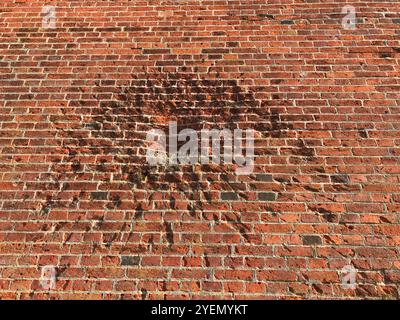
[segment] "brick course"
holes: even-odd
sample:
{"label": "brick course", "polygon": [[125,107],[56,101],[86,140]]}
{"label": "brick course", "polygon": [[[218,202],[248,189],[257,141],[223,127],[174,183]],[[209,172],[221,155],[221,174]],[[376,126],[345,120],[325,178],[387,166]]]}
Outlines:
{"label": "brick course", "polygon": [[[264,299],[385,298],[398,299],[400,295],[400,133],[400,23],[400,5],[398,0],[312,1],[212,0],[89,0],[77,1],[1,0],[0,21],[0,299],[212,299]],[[254,173],[238,177],[232,165],[201,165],[149,166],[144,159],[146,132],[153,128],[166,129],[169,121],[176,121],[179,128],[253,128],[256,132]],[[351,263],[357,270],[357,288],[345,289],[341,284],[341,269]],[[55,266],[57,275],[56,288],[47,291],[40,283],[42,266]],[[354,5],[358,22],[355,31],[342,28],[342,6]],[[56,7],[56,29],[43,28],[41,10],[45,4]]]}

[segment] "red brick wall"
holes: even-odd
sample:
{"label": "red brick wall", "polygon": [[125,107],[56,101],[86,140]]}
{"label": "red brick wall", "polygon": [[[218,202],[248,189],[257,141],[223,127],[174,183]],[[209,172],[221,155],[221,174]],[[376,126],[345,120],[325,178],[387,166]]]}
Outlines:
{"label": "red brick wall", "polygon": [[[400,268],[400,174],[400,85],[399,70],[400,6],[398,0],[311,1],[219,0],[75,1],[1,0],[0,9],[0,298],[92,298],[96,299],[215,298],[306,298],[359,297],[399,298]],[[146,131],[155,128],[165,128],[169,121],[176,121],[181,128],[252,128],[256,130],[256,152],[254,173],[238,176],[230,165],[148,166],[144,157]],[[41,10],[46,3],[56,7],[56,29],[43,28]],[[357,19],[355,31],[342,27],[343,6],[355,6]],[[47,289],[40,280],[43,266],[55,266],[57,287]],[[352,265],[357,270],[356,288],[342,286],[342,267]]]}

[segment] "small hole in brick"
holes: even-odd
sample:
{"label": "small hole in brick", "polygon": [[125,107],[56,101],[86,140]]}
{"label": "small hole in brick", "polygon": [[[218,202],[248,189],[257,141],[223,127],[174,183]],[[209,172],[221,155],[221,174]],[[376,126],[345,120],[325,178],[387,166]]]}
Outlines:
{"label": "small hole in brick", "polygon": [[274,16],[271,14],[258,14],[259,17],[264,18],[270,19],[274,19]]}
{"label": "small hole in brick", "polygon": [[392,58],[392,57],[391,53],[380,53],[380,57],[383,58]]}

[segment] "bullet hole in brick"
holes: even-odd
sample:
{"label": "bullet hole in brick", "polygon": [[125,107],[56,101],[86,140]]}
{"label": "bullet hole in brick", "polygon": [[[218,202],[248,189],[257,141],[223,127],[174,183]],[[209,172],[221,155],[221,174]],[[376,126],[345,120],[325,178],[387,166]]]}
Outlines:
{"label": "bullet hole in brick", "polygon": [[393,57],[391,53],[381,53],[379,54],[380,58],[392,58]]}
{"label": "bullet hole in brick", "polygon": [[131,183],[139,186],[140,184],[147,175],[143,172],[139,171],[140,172],[131,172],[127,174],[127,180]]}
{"label": "bullet hole in brick", "polygon": [[71,202],[71,205],[77,205],[79,202],[80,201],[78,197],[74,196]]}
{"label": "bullet hole in brick", "polygon": [[77,155],[77,151],[74,149],[68,148],[68,155],[69,157],[73,157]]}
{"label": "bullet hole in brick", "polygon": [[209,258],[206,252],[204,255],[204,259],[205,265],[206,267],[210,267],[211,265]]}
{"label": "bullet hole in brick", "polygon": [[95,230],[99,230],[102,224],[103,224],[104,218],[105,217],[94,217],[95,220],[92,220],[91,223],[90,230],[94,231]]}
{"label": "bullet hole in brick", "polygon": [[138,266],[140,263],[140,257],[138,256],[122,256],[121,259],[121,265],[124,266]]}
{"label": "bullet hole in brick", "polygon": [[40,211],[41,216],[42,215],[46,215],[50,213],[51,209],[51,205],[49,204],[45,204]]}
{"label": "bullet hole in brick", "polygon": [[312,207],[309,209],[314,210],[319,213],[326,214],[331,214],[332,212],[322,207]]}
{"label": "bullet hole in brick", "polygon": [[320,285],[316,284],[312,284],[312,288],[319,294],[320,294],[320,295],[324,293],[322,288],[320,288]]}
{"label": "bullet hole in brick", "polygon": [[100,130],[101,128],[101,124],[97,122],[92,122],[85,124],[85,128],[91,130]]}
{"label": "bullet hole in brick", "polygon": [[171,195],[169,201],[170,207],[171,209],[175,209],[176,201]]}
{"label": "bullet hole in brick", "polygon": [[164,223],[166,232],[166,238],[170,247],[172,245],[174,244],[174,236],[172,228],[172,224],[167,222]]}
{"label": "bullet hole in brick", "polygon": [[302,241],[303,245],[318,245],[322,244],[322,240],[321,239],[319,236],[315,236],[312,235],[308,236],[302,236]]}
{"label": "bullet hole in brick", "polygon": [[283,176],[279,177],[275,177],[275,180],[280,183],[288,183],[290,182],[290,178],[288,177]]}
{"label": "bullet hole in brick", "polygon": [[147,297],[148,293],[146,289],[141,289],[141,296],[142,300],[145,300]]}
{"label": "bullet hole in brick", "polygon": [[226,35],[226,32],[222,31],[216,31],[212,32],[212,35],[215,36],[222,36]]}
{"label": "bullet hole in brick", "polygon": [[[219,60],[223,59],[223,55],[211,55],[211,54],[207,56],[207,59],[210,60]],[[202,62],[205,62],[205,59],[202,59]]]}
{"label": "bullet hole in brick", "polygon": [[289,123],[281,121],[280,116],[279,110],[277,109],[272,109],[270,113],[268,115],[270,119],[271,128],[269,132],[271,137],[274,138],[280,138],[284,137],[285,133],[285,131],[293,129],[293,125]]}
{"label": "bullet hole in brick", "polygon": [[48,215],[53,207],[54,205],[54,201],[52,197],[50,196],[51,197],[47,197],[46,201],[42,204],[41,205],[40,212],[39,210],[39,215],[43,216],[44,215]]}
{"label": "bullet hole in brick", "polygon": [[248,234],[250,231],[249,226],[246,226],[248,225],[242,223],[241,218],[241,217],[237,215],[236,220],[236,221],[231,223],[232,227],[234,227],[247,242],[251,242],[251,239],[249,235]]}
{"label": "bullet hole in brick", "polygon": [[73,162],[71,166],[71,170],[72,168],[73,172],[77,172],[82,170],[82,167],[79,161],[73,161]]}
{"label": "bullet hole in brick", "polygon": [[227,42],[227,47],[239,47],[239,42]]}
{"label": "bullet hole in brick", "polygon": [[396,18],[392,20],[394,22],[392,23],[399,24],[400,24],[400,18]]}
{"label": "bullet hole in brick", "polygon": [[275,201],[277,197],[276,193],[270,192],[262,192],[258,193],[258,200],[261,201]]}
{"label": "bullet hole in brick", "polygon": [[318,192],[321,190],[317,187],[314,187],[309,185],[305,185],[304,188],[306,190],[313,192]]}
{"label": "bullet hole in brick", "polygon": [[106,161],[99,161],[101,162],[96,165],[96,170],[100,172],[107,172],[107,170]]}
{"label": "bullet hole in brick", "polygon": [[108,209],[115,209],[119,208],[122,202],[119,195],[113,195],[111,198],[111,204],[110,202],[107,206]]}
{"label": "bullet hole in brick", "polygon": [[[63,245],[64,244],[70,241],[73,235],[73,233],[68,233],[70,234],[66,234],[65,240],[63,241]],[[89,231],[90,229],[90,227],[85,230],[85,231]]]}
{"label": "bullet hole in brick", "polygon": [[379,218],[380,222],[387,223],[391,223],[393,222],[383,216],[380,216]]}
{"label": "bullet hole in brick", "polygon": [[271,14],[258,14],[259,17],[264,18],[270,19],[274,19],[274,16]]}
{"label": "bullet hole in brick", "polygon": [[363,129],[359,129],[358,132],[360,137],[363,138],[368,138],[368,134],[367,130]]}
{"label": "bullet hole in brick", "polygon": [[106,233],[102,235],[103,237],[103,242],[104,246],[108,248],[111,247],[112,243],[117,239],[119,235],[118,233],[114,233],[110,234],[108,233]]}
{"label": "bullet hole in brick", "polygon": [[330,244],[334,244],[335,242],[335,241],[331,236],[325,235],[323,237],[325,241],[325,243]]}
{"label": "bullet hole in brick", "polygon": [[142,207],[142,203],[139,203],[136,208],[135,211],[135,219],[143,219],[143,215],[144,211]]}
{"label": "bullet hole in brick", "polygon": [[314,149],[307,147],[303,139],[298,139],[296,142],[297,148],[293,150],[293,154],[303,156],[306,160],[311,161],[313,160],[315,152],[314,153]]}
{"label": "bullet hole in brick", "polygon": [[269,82],[271,82],[271,84],[276,85],[282,84],[281,83],[285,80],[281,79],[273,79]]}

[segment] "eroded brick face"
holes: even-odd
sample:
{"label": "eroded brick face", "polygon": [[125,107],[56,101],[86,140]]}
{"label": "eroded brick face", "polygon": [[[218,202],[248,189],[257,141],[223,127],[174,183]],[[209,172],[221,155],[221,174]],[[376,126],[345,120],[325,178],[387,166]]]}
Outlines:
{"label": "eroded brick face", "polygon": [[[399,250],[400,238],[399,123],[400,91],[399,68],[400,6],[398,1],[281,1],[249,0],[131,1],[123,0],[75,1],[1,0],[0,15],[0,298],[176,299],[219,298],[229,299],[262,298],[294,299],[347,297],[354,298],[399,298],[400,269]],[[172,120],[182,129],[255,129],[255,171],[246,175],[235,175],[234,164],[150,165],[146,162],[146,133],[152,129],[166,130]],[[342,27],[342,6],[353,5],[358,20],[354,30]],[[356,288],[344,288],[342,268],[351,265],[357,270]],[[40,275],[45,266],[56,268],[55,288],[45,288]],[[55,7],[55,29],[43,26],[43,5]]]}

